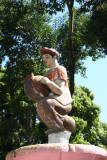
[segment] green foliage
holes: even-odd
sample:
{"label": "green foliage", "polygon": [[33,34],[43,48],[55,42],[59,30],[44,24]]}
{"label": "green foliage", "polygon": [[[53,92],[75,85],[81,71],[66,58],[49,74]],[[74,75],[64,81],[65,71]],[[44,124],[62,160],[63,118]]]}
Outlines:
{"label": "green foliage", "polygon": [[[100,141],[103,145],[101,147],[103,146],[106,150],[107,148],[107,123],[101,123],[101,124],[103,128],[104,132],[102,132],[102,134],[100,136]],[[105,146],[106,146],[106,147],[105,148]]]}
{"label": "green foliage", "polygon": [[[46,127],[44,127],[44,124],[38,123],[36,109],[36,104],[28,99],[25,95],[23,88],[21,85],[21,82],[19,83],[20,85],[18,85],[14,87],[15,83],[13,81],[13,89],[11,83],[9,86],[8,81],[5,81],[6,73],[6,72],[5,70],[4,75],[2,75],[0,89],[0,134],[0,159],[4,159],[4,158],[7,153],[8,152],[12,150],[20,147],[24,145],[34,144],[39,143],[46,143],[46,137],[47,136],[43,135],[44,132],[43,131]],[[40,133],[42,129],[42,132],[43,133],[41,135]],[[0,71],[3,72],[3,70]],[[0,74],[1,76],[1,72]]]}
{"label": "green foliage", "polygon": [[[63,12],[65,8],[65,6],[66,0],[47,0],[49,1],[46,0],[42,1],[40,0],[41,4],[43,4],[45,11],[51,15],[54,14],[58,13],[56,12],[58,11],[62,11]],[[37,0],[34,0],[35,1]],[[33,1],[33,0],[32,0],[32,1]]]}
{"label": "green foliage", "polygon": [[[103,50],[102,48],[102,51],[99,43],[99,47],[95,41],[93,44],[93,39],[91,42],[91,40],[93,36],[89,34],[89,30],[87,27],[88,21],[89,23],[90,16],[86,14],[81,13],[79,8],[78,10],[74,9],[74,21],[73,38],[73,46],[75,54],[75,62],[74,75],[76,72],[76,74],[80,73],[81,75],[85,77],[86,68],[84,65],[84,60],[86,60],[88,56],[92,57],[93,60],[95,60],[104,56],[102,52]],[[69,25],[68,16],[63,15],[65,16],[60,18],[54,22],[53,27],[57,36],[57,45],[56,47],[59,52],[61,55],[60,60],[59,58],[59,63],[64,65],[66,68],[68,72],[69,77],[70,77],[71,71],[69,68],[69,58],[70,60],[69,52],[68,47],[69,49],[68,37]],[[90,43],[88,43],[88,38],[90,35]]]}
{"label": "green foliage", "polygon": [[31,3],[30,5],[24,4],[22,0],[18,1],[14,0],[15,1],[10,1],[6,2],[2,1],[1,4],[1,8],[0,12],[1,18],[0,16],[1,22],[0,20],[1,38],[0,42],[1,48],[0,61],[2,61],[6,55],[9,59],[9,63],[7,63],[6,67],[10,67],[16,65],[19,60],[30,59],[35,58],[38,64],[38,60],[41,61],[40,59],[39,52],[42,47],[42,46],[47,45],[51,46],[51,39],[52,35],[50,31],[51,31],[51,29],[48,25],[49,21],[49,17],[40,13],[40,4],[33,4]]}
{"label": "green foliage", "polygon": [[106,3],[106,0],[105,2],[102,0],[96,0],[92,1],[88,0],[76,0],[81,6],[81,11],[84,12],[94,11],[98,5],[99,6],[102,5],[104,3]]}
{"label": "green foliage", "polygon": [[[100,5],[96,7],[96,9],[94,10],[90,16],[90,18],[88,22],[87,23],[87,29],[86,33],[83,34],[87,35],[86,40],[87,38],[87,47],[89,47],[90,43],[93,43],[93,47],[94,46],[96,45],[98,49],[96,50],[99,50],[103,52],[107,55],[107,39],[105,35],[107,34],[107,27],[106,23],[107,19],[107,4],[105,3],[103,3],[100,7]],[[90,30],[90,35],[89,33]]]}
{"label": "green foliage", "polygon": [[37,122],[36,127],[36,133],[35,131],[36,135],[35,133],[36,143],[42,144],[45,143],[48,143],[48,138],[44,132],[48,129],[47,128],[45,124],[41,122]]}
{"label": "green foliage", "polygon": [[[23,80],[27,75],[33,73],[36,75],[43,75],[44,71],[44,66],[40,54],[40,49],[45,46],[51,47],[52,43],[55,43],[55,40],[52,39],[53,33],[51,27],[48,25],[50,17],[44,14],[43,16],[44,10],[40,11],[41,7],[42,7],[40,3],[25,3],[21,0],[17,1],[17,0],[11,1],[0,1],[1,5],[0,10],[0,61],[1,64],[4,59],[6,55],[8,57],[7,62],[5,66],[6,68],[5,70],[1,68],[0,73],[0,129],[0,159],[4,159],[5,155],[10,151],[19,147],[25,145],[40,143],[43,143],[47,140],[44,138],[36,135],[41,133],[37,129],[41,127],[41,124],[36,125],[36,120],[38,124],[36,109],[36,104],[28,99],[25,95],[24,91]],[[37,136],[39,138],[34,138]]]}
{"label": "green foliage", "polygon": [[86,142],[88,141],[84,139],[83,131],[85,127],[86,129],[87,125],[87,122],[80,118],[72,116],[75,120],[76,126],[75,131],[73,132],[71,137],[70,138],[70,143],[77,144],[89,144],[89,142]]}
{"label": "green foliage", "polygon": [[74,132],[71,137],[70,142],[73,143],[91,144],[92,144],[105,148],[107,147],[106,142],[104,142],[104,138],[105,139],[107,135],[106,130],[106,124],[101,124],[100,120],[99,122],[100,107],[95,104],[94,105],[93,99],[94,101],[94,96],[88,88],[82,86],[80,87],[75,86],[75,91],[73,97],[73,107],[70,115],[73,116],[76,122],[76,128]]}

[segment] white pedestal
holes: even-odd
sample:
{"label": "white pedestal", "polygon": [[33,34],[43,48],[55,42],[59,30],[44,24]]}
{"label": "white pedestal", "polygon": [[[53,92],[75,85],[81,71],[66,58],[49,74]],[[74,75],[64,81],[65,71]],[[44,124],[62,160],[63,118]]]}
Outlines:
{"label": "white pedestal", "polygon": [[67,131],[62,131],[64,132],[58,132],[49,134],[48,137],[48,143],[62,143],[69,144],[69,140],[71,135],[71,132]]}

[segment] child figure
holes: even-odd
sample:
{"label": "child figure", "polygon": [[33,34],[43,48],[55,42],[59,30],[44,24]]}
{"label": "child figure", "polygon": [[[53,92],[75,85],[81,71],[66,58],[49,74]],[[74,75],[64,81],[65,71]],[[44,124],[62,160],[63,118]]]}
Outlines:
{"label": "child figure", "polygon": [[42,79],[41,78],[41,83],[46,85],[47,86],[48,86],[51,91],[47,97],[42,97],[37,103],[37,111],[38,119],[44,123],[45,123],[48,128],[48,129],[45,133],[47,134],[55,132],[63,131],[67,130],[71,132],[75,129],[75,122],[73,118],[67,115],[71,110],[72,106],[71,104],[72,102],[71,95],[68,87],[67,74],[65,67],[59,65],[57,60],[59,57],[59,53],[54,49],[45,47],[41,49],[41,54],[45,63],[49,68],[49,69]]}

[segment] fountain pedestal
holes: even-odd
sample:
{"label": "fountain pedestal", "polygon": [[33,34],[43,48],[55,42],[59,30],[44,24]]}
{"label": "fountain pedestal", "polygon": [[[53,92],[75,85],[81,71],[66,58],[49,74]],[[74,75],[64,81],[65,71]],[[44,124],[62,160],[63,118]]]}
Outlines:
{"label": "fountain pedestal", "polygon": [[63,132],[52,133],[48,135],[48,143],[60,143],[69,144],[69,140],[71,135],[71,132],[67,131],[63,131]]}
{"label": "fountain pedestal", "polygon": [[91,145],[75,144],[53,143],[51,144],[41,144],[26,146],[20,148],[10,152],[11,153],[8,153],[5,160],[107,160],[107,152],[106,150],[99,147],[98,147]]}

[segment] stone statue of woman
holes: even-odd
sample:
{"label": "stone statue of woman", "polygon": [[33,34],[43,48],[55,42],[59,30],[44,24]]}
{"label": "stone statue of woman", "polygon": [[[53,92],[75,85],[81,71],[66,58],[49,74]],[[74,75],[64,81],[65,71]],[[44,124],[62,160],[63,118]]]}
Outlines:
{"label": "stone statue of woman", "polygon": [[[27,96],[35,101],[37,101],[37,115],[39,120],[44,123],[48,128],[48,129],[45,133],[49,134],[50,133],[62,131],[66,131],[65,130],[72,132],[75,128],[75,122],[73,118],[67,115],[71,111],[72,107],[71,103],[72,103],[71,95],[68,87],[67,74],[65,67],[59,65],[57,60],[59,57],[59,53],[54,49],[45,47],[41,49],[41,53],[43,60],[45,63],[49,68],[49,69],[44,76],[34,76],[33,74],[24,79],[25,88],[25,92]],[[45,87],[47,87],[47,89],[45,88],[46,93],[48,89],[48,95],[47,93],[43,95],[42,93],[39,94],[38,88],[40,89],[41,85],[43,89],[43,90],[41,89],[43,93],[44,88]],[[39,80],[40,83],[36,83],[37,81],[35,80],[39,78],[37,77],[40,77]],[[26,83],[25,82],[30,82],[29,85]],[[35,96],[36,94],[36,98],[35,100]],[[35,85],[34,83],[35,81]],[[30,93],[30,97],[29,95]]]}

